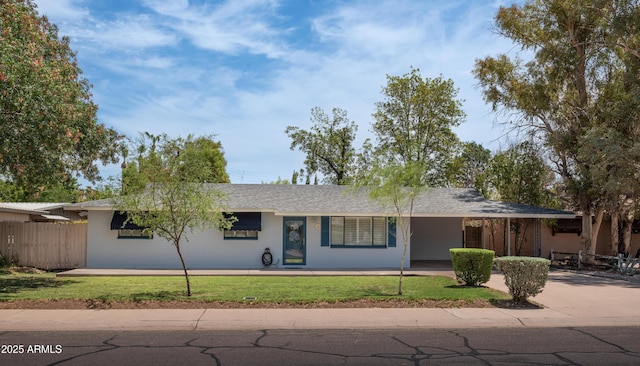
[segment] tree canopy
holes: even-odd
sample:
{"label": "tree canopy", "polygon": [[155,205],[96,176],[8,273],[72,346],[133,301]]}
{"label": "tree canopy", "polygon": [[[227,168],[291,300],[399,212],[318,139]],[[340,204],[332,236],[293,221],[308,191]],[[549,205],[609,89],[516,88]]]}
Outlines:
{"label": "tree canopy", "polygon": [[450,162],[447,167],[448,182],[452,187],[467,188],[474,188],[479,191],[483,191],[485,174],[492,156],[491,151],[485,148],[481,145],[475,142],[467,142],[461,144],[459,151]]}
{"label": "tree canopy", "polygon": [[44,17],[39,17],[32,0],[7,0],[2,2],[0,16],[0,108],[0,178],[15,186],[17,192],[21,192],[20,200],[33,200],[48,187],[63,186],[75,176],[81,176],[93,182],[100,178],[96,161],[115,164],[118,154],[119,137],[115,130],[98,123],[96,115],[97,106],[93,103],[89,81],[83,77],[67,37],[58,37],[58,28]]}
{"label": "tree canopy", "polygon": [[[124,155],[126,156],[122,172],[122,191],[126,194],[142,192],[148,184],[160,179],[159,172],[176,179],[180,179],[184,182],[197,183],[230,183],[229,177],[226,171],[226,161],[221,143],[214,140],[214,136],[197,136],[189,135],[185,138],[170,138],[167,134],[155,135],[146,132],[140,134],[138,140],[132,143],[129,149]],[[167,163],[175,164],[171,170],[167,170]],[[168,160],[169,150],[175,155]]]}
{"label": "tree canopy", "polygon": [[[637,125],[637,87],[640,81],[637,77],[637,66],[640,31],[637,25],[640,9],[636,0],[582,0],[576,1],[554,0],[539,0],[509,7],[501,7],[496,16],[497,30],[534,57],[528,62],[502,54],[477,61],[474,72],[483,89],[485,100],[492,103],[494,110],[504,111],[518,129],[539,139],[544,143],[557,174],[562,178],[564,191],[575,209],[583,213],[583,243],[586,254],[593,254],[600,222],[606,209],[617,211],[626,199],[609,204],[602,198],[616,196],[605,193],[607,177],[593,164],[602,165],[605,161],[636,164],[624,151],[607,150],[610,155],[598,162],[592,158],[605,153],[597,146],[604,146],[598,141],[600,137],[607,137],[610,145],[635,145],[640,139],[636,129],[623,127]],[[595,225],[591,226],[591,215],[595,215]],[[628,140],[611,140],[623,136]]]}
{"label": "tree canopy", "polygon": [[323,175],[323,183],[341,185],[350,184],[357,155],[353,143],[356,137],[357,125],[348,118],[346,109],[334,108],[332,112],[333,116],[329,117],[321,108],[316,107],[311,110],[312,127],[307,131],[295,126],[288,126],[284,132],[292,139],[291,150],[297,148],[306,154],[305,165],[308,177],[318,171]]}
{"label": "tree canopy", "polygon": [[400,76],[387,76],[387,85],[382,88],[383,101],[377,103],[374,115],[373,131],[376,135],[377,143],[375,154],[384,156],[387,160],[400,162],[404,164],[415,162],[426,164],[425,184],[436,186],[446,185],[447,180],[446,167],[453,157],[454,150],[460,142],[451,128],[459,125],[465,118],[461,101],[457,99],[457,93],[452,80],[439,77],[433,79],[421,77],[419,69],[412,69],[410,73]]}

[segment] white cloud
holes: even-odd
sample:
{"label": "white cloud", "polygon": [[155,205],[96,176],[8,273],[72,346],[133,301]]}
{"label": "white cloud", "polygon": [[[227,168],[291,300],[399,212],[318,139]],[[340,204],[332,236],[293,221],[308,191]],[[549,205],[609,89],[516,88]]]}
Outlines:
{"label": "white cloud", "polygon": [[78,3],[82,0],[37,0],[37,10],[40,15],[45,15],[50,18],[59,21],[73,21],[85,18],[89,15],[89,10],[85,7],[81,7]]}
{"label": "white cloud", "polygon": [[267,1],[256,0],[252,1],[228,1],[216,6],[202,5],[196,6],[183,1],[173,4],[155,1],[147,1],[146,4],[155,11],[173,20],[167,24],[189,39],[196,46],[204,49],[233,54],[247,51],[251,53],[265,55],[272,58],[279,58],[285,54],[286,50],[279,38],[281,32],[269,24],[269,18],[274,16],[278,4],[273,1]]}
{"label": "white cloud", "polygon": [[175,35],[163,30],[146,14],[138,15],[121,15],[116,20],[109,22],[102,22],[96,23],[94,29],[85,29],[82,37],[97,42],[97,47],[103,47],[113,50],[119,50],[162,47],[173,45],[180,39]]}
{"label": "white cloud", "polygon": [[[386,82],[385,74],[401,75],[410,71],[410,66],[420,68],[422,76],[452,78],[459,89],[468,115],[467,122],[455,130],[463,141],[475,140],[489,146],[502,132],[491,128],[493,116],[483,101],[471,72],[476,59],[508,50],[511,44],[488,31],[497,6],[483,1],[424,2],[420,0],[329,2],[315,18],[292,22],[281,21],[291,14],[280,14],[280,5],[275,1],[245,1],[201,2],[148,0],[137,13],[92,14],[77,1],[60,1],[61,34],[71,35],[73,45],[78,44],[81,67],[89,69],[102,121],[133,137],[140,131],[176,135],[217,133],[224,147],[233,181],[255,182],[276,180],[278,176],[289,179],[293,169],[302,168],[303,155],[289,150],[290,141],[283,130],[290,124],[308,128],[311,107],[319,106],[329,113],[334,106],[346,109],[350,118],[358,123],[360,140],[367,136],[376,102],[381,100],[380,89]],[[44,4],[54,1],[36,0]]]}

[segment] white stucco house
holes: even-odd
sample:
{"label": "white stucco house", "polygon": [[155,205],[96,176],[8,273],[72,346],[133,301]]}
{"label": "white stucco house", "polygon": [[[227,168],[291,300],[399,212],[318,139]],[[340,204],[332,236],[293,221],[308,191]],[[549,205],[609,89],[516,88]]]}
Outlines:
{"label": "white stucco house", "polygon": [[[396,233],[392,210],[372,201],[365,192],[357,192],[344,186],[217,184],[211,186],[228,193],[228,211],[238,218],[232,229],[227,231],[213,230],[190,233],[188,241],[180,245],[189,269],[252,269],[263,268],[262,255],[268,247],[272,257],[271,268],[398,268],[403,248],[403,237]],[[413,260],[449,260],[449,248],[464,247],[464,218],[574,218],[574,213],[538,207],[513,204],[486,200],[473,189],[428,188],[419,196],[414,207],[411,222],[412,235],[407,252],[407,268]],[[65,210],[86,212],[88,220],[87,249],[87,268],[139,268],[176,269],[181,267],[175,248],[168,242],[158,237],[148,238],[135,225],[125,224],[126,213],[116,212],[108,199],[68,205]]]}

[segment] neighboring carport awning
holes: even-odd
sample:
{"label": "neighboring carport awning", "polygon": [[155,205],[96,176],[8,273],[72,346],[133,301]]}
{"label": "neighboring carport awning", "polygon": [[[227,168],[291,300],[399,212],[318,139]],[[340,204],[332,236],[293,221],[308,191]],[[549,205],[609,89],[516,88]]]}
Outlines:
{"label": "neighboring carport awning", "polygon": [[63,221],[69,221],[69,218],[62,216],[58,215],[42,214],[40,216],[48,220]]}
{"label": "neighboring carport awning", "polygon": [[113,215],[111,222],[111,230],[118,230],[122,229],[131,230],[141,230],[145,228],[136,225],[132,221],[126,222],[129,216],[124,212],[116,211]]}
{"label": "neighboring carport awning", "polygon": [[227,217],[236,217],[238,221],[234,222],[231,230],[261,231],[261,212],[237,212],[230,214],[226,214]]}

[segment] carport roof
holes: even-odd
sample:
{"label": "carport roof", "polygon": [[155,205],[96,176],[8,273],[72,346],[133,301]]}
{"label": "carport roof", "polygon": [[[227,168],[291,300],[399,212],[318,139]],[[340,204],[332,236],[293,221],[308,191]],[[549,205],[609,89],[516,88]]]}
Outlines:
{"label": "carport roof", "polygon": [[[358,190],[346,186],[324,185],[282,185],[260,184],[208,184],[210,188],[226,192],[229,198],[227,206],[231,212],[272,212],[277,215],[290,216],[299,215],[322,216],[338,215],[351,216],[393,215],[394,210],[370,199],[365,189]],[[574,212],[556,210],[542,207],[487,200],[474,189],[452,188],[426,188],[416,199],[412,216],[419,217],[519,218],[575,218]],[[65,210],[113,210],[113,203],[109,200],[98,200],[65,206]]]}

